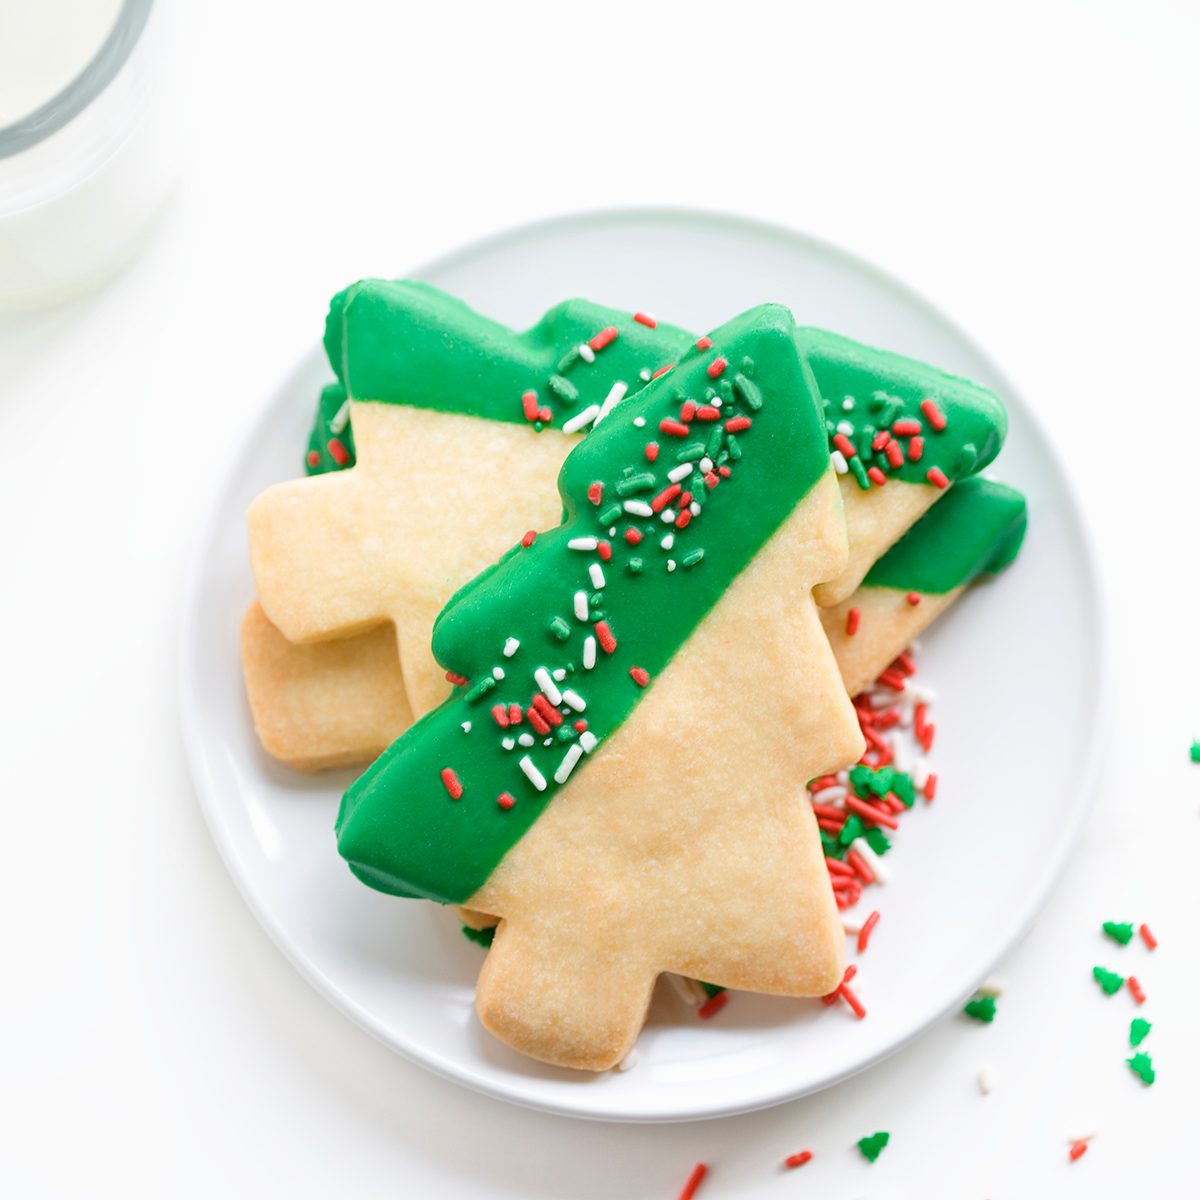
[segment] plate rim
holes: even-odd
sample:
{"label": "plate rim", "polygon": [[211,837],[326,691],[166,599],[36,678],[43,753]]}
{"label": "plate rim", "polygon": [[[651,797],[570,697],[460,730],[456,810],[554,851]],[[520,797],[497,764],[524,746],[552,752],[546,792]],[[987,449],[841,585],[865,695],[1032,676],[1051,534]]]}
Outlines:
{"label": "plate rim", "polygon": [[[220,815],[206,745],[197,722],[189,719],[197,689],[191,633],[198,623],[205,550],[219,533],[222,501],[234,487],[270,421],[287,380],[303,372],[320,349],[315,346],[295,359],[247,425],[243,442],[216,479],[190,544],[176,634],[176,695],[185,761],[204,821],[237,892],[282,955],[327,1002],[388,1049],[450,1081],[522,1108],[585,1120],[632,1124],[665,1124],[714,1119],[762,1110],[824,1091],[880,1063],[912,1043],[959,1006],[974,986],[917,1022],[906,1035],[819,1083],[769,1090],[756,1100],[743,1100],[668,1111],[628,1110],[610,1104],[586,1109],[523,1091],[519,1078],[505,1086],[383,1026],[290,939],[269,908],[256,894],[236,844]],[[1043,418],[981,341],[913,287],[871,260],[828,239],[774,221],[705,207],[628,205],[578,210],[509,226],[475,238],[406,272],[416,278],[444,271],[510,241],[601,221],[696,220],[814,247],[859,272],[873,276],[953,334],[975,352],[1007,395],[1016,399],[1051,460],[1078,529],[1080,557],[1096,629],[1095,678],[1086,761],[1070,808],[1058,825],[1062,835],[1046,857],[1019,918],[1006,925],[988,958],[993,965],[1018,945],[1036,920],[1061,876],[1086,813],[1093,804],[1112,715],[1111,618],[1093,529],[1077,484]]]}

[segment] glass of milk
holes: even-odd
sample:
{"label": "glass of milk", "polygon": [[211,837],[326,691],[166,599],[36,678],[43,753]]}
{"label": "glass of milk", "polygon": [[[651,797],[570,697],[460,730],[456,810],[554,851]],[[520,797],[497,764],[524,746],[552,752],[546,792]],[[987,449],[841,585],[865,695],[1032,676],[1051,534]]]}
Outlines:
{"label": "glass of milk", "polygon": [[109,276],[135,253],[171,188],[180,159],[168,53],[172,32],[169,0],[0,0],[0,310],[30,307],[69,296]]}

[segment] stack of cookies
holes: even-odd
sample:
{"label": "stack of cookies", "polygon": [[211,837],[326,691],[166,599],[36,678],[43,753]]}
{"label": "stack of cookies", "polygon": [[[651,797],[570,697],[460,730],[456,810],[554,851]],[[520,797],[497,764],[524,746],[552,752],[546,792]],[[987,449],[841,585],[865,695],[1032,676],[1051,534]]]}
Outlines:
{"label": "stack of cookies", "polygon": [[825,996],[841,983],[846,945],[806,784],[858,764],[865,747],[851,700],[974,580],[1013,561],[1025,527],[1021,494],[978,475],[999,453],[1008,425],[1001,402],[986,388],[823,330],[798,327],[786,307],[763,304],[700,336],[645,315],[574,300],[559,304],[519,334],[426,284],[365,280],[334,297],[324,340],[336,381],[322,392],[304,477],[268,488],[249,509],[251,563],[259,598],[242,625],[242,659],[257,730],[267,752],[300,771],[370,763],[342,800],[336,847],[362,883],[401,898],[458,906],[471,926],[496,928],[476,989],[479,1018],[499,1039],[539,1060],[586,1070],[609,1069],[632,1049],[658,976],[667,971],[727,987],[791,996]]}

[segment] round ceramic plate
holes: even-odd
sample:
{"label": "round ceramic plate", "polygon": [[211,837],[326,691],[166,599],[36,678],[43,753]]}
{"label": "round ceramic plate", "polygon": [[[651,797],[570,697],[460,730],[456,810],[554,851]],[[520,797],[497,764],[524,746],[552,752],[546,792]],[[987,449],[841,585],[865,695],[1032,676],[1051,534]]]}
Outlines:
{"label": "round ceramic plate", "polygon": [[[937,803],[919,806],[905,820],[888,860],[893,880],[863,901],[885,913],[857,979],[869,1018],[856,1021],[845,1006],[736,994],[716,1018],[704,1022],[661,983],[631,1071],[588,1077],[527,1061],[492,1038],[474,1018],[473,985],[484,951],[462,937],[451,913],[376,893],[356,882],[337,855],[331,825],[350,772],[301,777],[271,761],[257,745],[240,677],[237,626],[253,592],[243,514],[253,495],[270,483],[297,475],[318,388],[328,374],[318,348],[289,372],[249,436],[215,504],[186,600],[182,631],[182,717],[195,783],[212,833],[239,888],[276,943],[311,983],[382,1042],[449,1078],[519,1104],[587,1117],[632,1121],[682,1120],[746,1111],[819,1090],[882,1059],[961,1002],[1032,920],[1067,854],[1091,790],[1079,776],[1097,736],[1104,648],[1096,578],[1080,511],[1045,434],[991,361],[950,322],[904,287],[859,260],[803,236],[744,220],[679,212],[629,212],[565,218],[498,236],[415,273],[515,327],[528,327],[548,305],[576,294],[704,330],[763,300],[785,302],[803,324],[819,325],[928,361],[993,386],[1009,404],[1011,435],[993,473],[1026,491],[1031,515],[1028,540],[1014,569],[973,591],[924,637],[921,680],[937,691]],[[380,272],[403,271],[404,264],[380,262]]]}

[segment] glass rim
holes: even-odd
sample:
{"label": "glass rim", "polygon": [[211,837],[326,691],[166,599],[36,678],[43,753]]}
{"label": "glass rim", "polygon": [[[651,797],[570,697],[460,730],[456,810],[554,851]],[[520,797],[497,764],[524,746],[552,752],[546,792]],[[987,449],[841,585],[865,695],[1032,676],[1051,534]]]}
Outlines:
{"label": "glass rim", "polygon": [[93,57],[76,77],[42,105],[10,125],[0,127],[0,159],[17,154],[43,141],[73,120],[103,92],[129,58],[147,23],[153,0],[124,0],[114,25]]}

